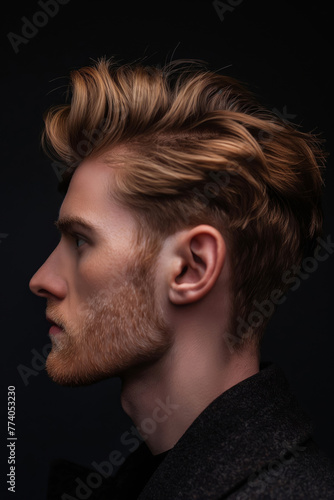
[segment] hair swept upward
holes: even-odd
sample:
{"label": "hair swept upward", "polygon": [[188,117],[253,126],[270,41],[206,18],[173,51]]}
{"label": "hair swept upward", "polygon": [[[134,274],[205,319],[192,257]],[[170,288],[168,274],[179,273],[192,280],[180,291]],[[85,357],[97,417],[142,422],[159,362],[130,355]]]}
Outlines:
{"label": "hair swept upward", "polygon": [[267,300],[275,288],[285,292],[289,285],[281,279],[284,272],[301,261],[305,249],[310,249],[321,229],[322,214],[320,205],[324,156],[318,138],[313,134],[302,132],[259,105],[250,92],[236,80],[207,70],[194,62],[177,61],[161,68],[139,64],[119,65],[102,58],[94,65],[71,72],[71,102],[51,109],[46,115],[42,142],[47,153],[68,166],[67,184],[74,170],[84,158],[104,155],[110,163],[123,161],[115,180],[117,196],[128,206],[134,208],[144,234],[156,247],[163,237],[183,227],[204,223],[215,225],[227,239],[234,269],[231,284],[232,303],[230,333],[236,333],[238,317],[260,338],[268,319],[264,317],[256,326],[248,323],[256,302]]}

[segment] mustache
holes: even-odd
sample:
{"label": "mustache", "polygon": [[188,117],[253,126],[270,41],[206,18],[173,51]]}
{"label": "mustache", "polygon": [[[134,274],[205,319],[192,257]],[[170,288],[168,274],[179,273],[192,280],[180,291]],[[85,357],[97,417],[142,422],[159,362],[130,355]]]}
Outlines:
{"label": "mustache", "polygon": [[62,314],[52,305],[47,305],[46,310],[46,318],[49,322],[54,324],[59,327],[65,330],[65,320]]}

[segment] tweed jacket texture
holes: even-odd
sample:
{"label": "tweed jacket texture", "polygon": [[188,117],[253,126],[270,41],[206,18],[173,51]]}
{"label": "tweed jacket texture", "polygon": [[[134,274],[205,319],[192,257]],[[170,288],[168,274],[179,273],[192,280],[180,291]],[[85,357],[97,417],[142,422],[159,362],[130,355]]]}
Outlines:
{"label": "tweed jacket texture", "polygon": [[[146,483],[139,496],[139,500],[238,500],[257,499],[290,500],[334,499],[334,466],[327,456],[322,452],[311,437],[312,426],[309,418],[302,409],[289,389],[287,381],[281,369],[277,365],[270,364],[261,367],[259,372],[234,386],[219,396],[199,415],[176,444],[166,455]],[[130,481],[134,470],[143,462],[150,453],[144,442],[128,458],[113,478],[90,498],[118,500],[120,484],[125,484]]]}

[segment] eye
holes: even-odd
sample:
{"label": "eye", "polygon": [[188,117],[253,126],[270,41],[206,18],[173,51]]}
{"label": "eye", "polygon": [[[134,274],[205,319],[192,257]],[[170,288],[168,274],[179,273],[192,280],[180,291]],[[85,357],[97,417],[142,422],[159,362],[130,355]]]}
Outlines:
{"label": "eye", "polygon": [[86,243],[85,238],[84,240],[81,236],[74,234],[72,235],[75,242],[76,248],[80,248],[82,245]]}

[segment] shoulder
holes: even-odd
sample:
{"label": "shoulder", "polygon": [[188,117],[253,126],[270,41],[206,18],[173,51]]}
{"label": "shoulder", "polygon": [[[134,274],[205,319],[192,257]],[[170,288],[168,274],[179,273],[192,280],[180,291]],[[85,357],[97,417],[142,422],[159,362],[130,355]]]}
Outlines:
{"label": "shoulder", "polygon": [[245,482],[233,493],[229,496],[220,498],[229,498],[235,500],[246,500],[258,498],[271,500],[285,500],[289,498],[296,500],[315,499],[327,500],[334,499],[334,464],[327,455],[323,453],[311,438],[306,443],[297,445],[289,449],[277,456],[275,460],[268,461],[266,465],[259,468],[252,474],[248,476]]}

